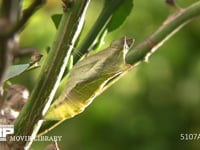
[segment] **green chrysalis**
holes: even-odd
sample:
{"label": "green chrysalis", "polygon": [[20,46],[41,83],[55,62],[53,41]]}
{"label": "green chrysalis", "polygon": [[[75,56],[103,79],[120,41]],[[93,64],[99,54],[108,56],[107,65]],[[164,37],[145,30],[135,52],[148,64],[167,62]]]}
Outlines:
{"label": "green chrysalis", "polygon": [[114,78],[130,69],[132,65],[125,63],[125,58],[126,54],[130,48],[133,44],[134,40],[130,38],[123,37],[114,41],[113,41],[109,47],[93,55],[87,57],[75,65],[70,72],[66,87],[59,97],[55,101],[51,106],[44,117],[45,120],[64,120],[72,117],[80,113],[91,103],[93,99],[101,93]]}

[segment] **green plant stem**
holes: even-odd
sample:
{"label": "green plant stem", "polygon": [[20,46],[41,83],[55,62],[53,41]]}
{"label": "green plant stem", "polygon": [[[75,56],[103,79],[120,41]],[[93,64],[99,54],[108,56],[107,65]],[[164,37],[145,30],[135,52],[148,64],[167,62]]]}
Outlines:
{"label": "green plant stem", "polygon": [[176,13],[171,16],[165,21],[164,22],[162,26],[150,36],[145,40],[137,45],[136,47],[131,49],[127,55],[126,59],[127,63],[129,63],[133,65],[139,62],[140,61],[144,60],[144,59],[148,61],[148,57],[154,52],[168,39],[173,35],[182,27],[190,21],[191,21],[191,19],[199,15],[200,15],[200,1],[198,1],[185,9],[181,9]]}
{"label": "green plant stem", "polygon": [[[32,93],[29,100],[22,110],[19,116],[15,122],[15,136],[20,135],[27,136],[31,136],[35,137],[36,134],[41,124],[41,120],[43,116],[46,112],[52,100],[61,78],[64,72],[66,66],[74,44],[79,34],[82,27],[85,12],[90,1],[88,0],[76,0],[71,8],[64,11],[57,33],[56,39],[53,43],[52,48],[48,56],[48,57],[43,66],[40,75],[39,80]],[[16,143],[11,143],[11,145],[24,147],[26,143],[26,147],[30,146],[31,142],[27,144],[24,140]]]}
{"label": "green plant stem", "polygon": [[73,63],[75,64],[84,54],[88,52],[88,51],[91,47],[96,39],[106,27],[110,20],[113,14],[117,8],[125,1],[123,0],[111,0],[110,2],[106,2],[103,9],[102,10],[100,14],[95,23],[90,31],[81,43],[81,44],[74,53],[74,58]]}

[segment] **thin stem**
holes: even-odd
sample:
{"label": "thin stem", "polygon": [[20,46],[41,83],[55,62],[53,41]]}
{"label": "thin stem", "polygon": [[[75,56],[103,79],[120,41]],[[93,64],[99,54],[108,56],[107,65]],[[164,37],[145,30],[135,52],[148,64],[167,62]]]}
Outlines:
{"label": "thin stem", "polygon": [[179,10],[177,13],[176,13],[171,16],[165,21],[164,22],[162,26],[145,40],[139,44],[134,48],[131,49],[127,55],[126,60],[127,62],[131,64],[135,64],[145,59],[148,60],[148,57],[154,52],[168,39],[173,35],[182,27],[190,21],[191,21],[191,19],[199,15],[200,15],[200,1],[199,1],[184,9]]}

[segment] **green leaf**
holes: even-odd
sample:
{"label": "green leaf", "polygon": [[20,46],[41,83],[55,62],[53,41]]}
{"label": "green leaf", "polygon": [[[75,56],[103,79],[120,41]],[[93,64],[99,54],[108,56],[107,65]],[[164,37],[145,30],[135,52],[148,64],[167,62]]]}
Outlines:
{"label": "green leaf", "polygon": [[13,65],[10,67],[9,67],[4,79],[4,81],[6,81],[10,79],[14,78],[22,74],[23,73],[25,73],[27,71],[38,68],[40,66],[37,64],[32,65],[28,64],[22,64],[18,65]]}
{"label": "green leaf", "polygon": [[7,70],[4,80],[5,81],[6,81],[19,75],[25,72],[26,71],[40,67],[39,66],[38,62],[39,62],[43,55],[36,51],[35,51],[31,57],[31,58],[28,64],[13,65],[8,68],[8,72]]}
{"label": "green leaf", "polygon": [[29,67],[29,64],[21,64],[19,65],[13,65],[10,67],[9,67],[7,72],[5,76],[5,80],[4,78],[5,81],[15,77],[26,71]]}
{"label": "green leaf", "polygon": [[119,26],[123,24],[123,23],[132,11],[131,11],[133,8],[133,0],[125,0],[120,6],[114,13],[107,27],[108,28],[108,32],[111,32],[118,28],[119,28]]}
{"label": "green leaf", "polygon": [[51,16],[51,18],[56,28],[57,30],[60,23],[62,16],[62,14],[55,14]]}

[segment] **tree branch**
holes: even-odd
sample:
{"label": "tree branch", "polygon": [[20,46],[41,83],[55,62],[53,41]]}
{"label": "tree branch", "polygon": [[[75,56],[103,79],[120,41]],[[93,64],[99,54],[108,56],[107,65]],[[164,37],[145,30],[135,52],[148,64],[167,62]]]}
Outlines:
{"label": "tree branch", "polygon": [[10,35],[15,32],[18,31],[23,28],[23,27],[27,22],[30,18],[35,12],[38,8],[46,2],[46,0],[35,0],[28,8],[23,11],[22,17],[17,24],[14,24],[16,25],[12,27],[12,28],[7,35]]}
{"label": "tree branch", "polygon": [[15,40],[17,40],[16,35],[19,31],[25,24],[30,18],[40,5],[41,5],[46,1],[44,0],[35,0],[30,6],[30,7],[25,10],[23,16],[21,17],[22,8],[21,7],[21,0],[3,0],[1,5],[0,18],[0,29],[1,27],[0,34],[0,86],[4,75],[7,68],[10,64],[12,62],[13,56],[12,52],[16,50],[14,49],[18,49],[18,41]]}
{"label": "tree branch", "polygon": [[[38,8],[46,2],[46,0],[34,0],[28,8],[24,10],[22,16],[20,11],[20,19],[18,19],[18,21],[14,23],[5,30],[4,30],[0,33],[0,37],[9,37],[11,36],[23,28],[24,26],[30,18],[35,12]],[[18,0],[20,1],[22,0]],[[20,5],[21,7],[21,4]]]}
{"label": "tree branch", "polygon": [[[21,9],[21,0],[14,0],[16,1],[10,0],[3,0],[1,5],[0,18],[0,35],[18,21],[20,17]],[[0,36],[0,88],[2,83],[3,77],[6,71],[8,66],[11,64],[13,57],[12,53],[18,46],[18,41],[16,41],[16,37],[14,33],[11,37],[8,37]]]}
{"label": "tree branch", "polygon": [[199,16],[200,14],[200,1],[199,1],[184,9],[180,9],[179,11],[172,15],[165,21],[164,21],[163,25],[145,40],[137,45],[136,47],[131,49],[127,55],[126,60],[129,63],[133,65],[139,62],[144,60],[148,61],[149,56],[154,52],[168,39],[173,35],[180,29],[195,17]]}

